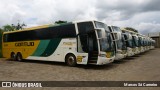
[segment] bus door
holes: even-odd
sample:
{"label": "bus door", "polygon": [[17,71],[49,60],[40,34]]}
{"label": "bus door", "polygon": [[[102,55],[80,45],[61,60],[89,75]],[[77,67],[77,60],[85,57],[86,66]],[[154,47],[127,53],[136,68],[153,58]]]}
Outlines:
{"label": "bus door", "polygon": [[96,36],[95,31],[91,31],[91,32],[86,33],[88,34],[83,34],[79,35],[80,40],[82,49],[84,52],[88,53],[89,57],[88,58],[88,63],[97,63],[98,53],[98,46]]}

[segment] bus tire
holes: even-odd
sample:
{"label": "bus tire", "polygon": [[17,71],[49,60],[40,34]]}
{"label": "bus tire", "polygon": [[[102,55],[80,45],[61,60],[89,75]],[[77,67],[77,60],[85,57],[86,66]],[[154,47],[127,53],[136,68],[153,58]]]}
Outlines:
{"label": "bus tire", "polygon": [[13,52],[12,51],[10,57],[12,60],[16,60],[16,54]]}
{"label": "bus tire", "polygon": [[67,54],[65,60],[65,61],[67,65],[73,67],[77,65],[75,64],[77,64],[75,55],[71,54]]}
{"label": "bus tire", "polygon": [[16,60],[21,62],[22,61],[23,61],[22,55],[19,51],[16,56]]}

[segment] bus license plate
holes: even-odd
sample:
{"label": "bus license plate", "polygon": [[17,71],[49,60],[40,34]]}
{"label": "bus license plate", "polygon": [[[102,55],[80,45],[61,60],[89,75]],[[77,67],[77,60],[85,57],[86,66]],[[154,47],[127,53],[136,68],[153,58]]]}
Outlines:
{"label": "bus license plate", "polygon": [[107,52],[107,53],[106,57],[109,58],[111,57],[111,52]]}

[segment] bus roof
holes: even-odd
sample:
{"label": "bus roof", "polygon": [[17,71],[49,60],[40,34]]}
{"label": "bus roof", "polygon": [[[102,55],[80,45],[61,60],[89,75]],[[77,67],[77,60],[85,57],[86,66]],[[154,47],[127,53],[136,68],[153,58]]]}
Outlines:
{"label": "bus roof", "polygon": [[4,32],[4,34],[12,33],[19,32],[27,31],[39,29],[43,28],[52,27],[64,25],[71,24],[73,22],[67,22],[69,23],[56,24],[49,24],[38,26],[27,28],[21,29],[23,30],[18,30],[14,31]]}
{"label": "bus roof", "polygon": [[74,21],[66,23],[58,24],[49,24],[38,26],[27,28],[25,28],[21,30],[12,31],[8,32],[4,32],[3,34],[13,33],[18,32],[28,31],[33,30],[44,28],[51,27],[59,26],[64,25],[77,23],[86,22],[94,22],[95,21],[99,22],[101,21],[93,20],[82,20],[78,21]]}
{"label": "bus roof", "polygon": [[[73,21],[73,23],[77,23],[86,22],[93,22],[97,20],[79,20],[77,21]],[[101,21],[96,21],[99,22]]]}
{"label": "bus roof", "polygon": [[123,28],[119,28],[123,31],[130,32],[130,33],[139,34],[137,32],[131,31],[127,29]]}
{"label": "bus roof", "polygon": [[[51,27],[59,26],[64,25],[75,23],[88,22],[93,22],[97,20],[82,20],[80,21],[75,21],[66,23],[58,24],[49,24],[38,26],[33,27],[29,28],[25,28],[21,30],[14,31],[4,32],[3,34],[13,33],[18,32],[28,31],[33,30],[44,28]],[[98,20],[97,22],[99,22]]]}

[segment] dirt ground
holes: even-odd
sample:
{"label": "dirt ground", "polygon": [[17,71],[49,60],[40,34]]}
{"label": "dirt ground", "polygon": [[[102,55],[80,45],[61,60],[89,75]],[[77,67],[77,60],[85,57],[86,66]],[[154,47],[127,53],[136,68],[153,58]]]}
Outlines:
{"label": "dirt ground", "polygon": [[[66,65],[63,63],[51,62],[37,61],[33,61],[27,60],[23,62],[19,62],[10,60],[7,60],[3,58],[0,59],[0,81],[160,81],[160,49],[154,49],[156,50],[151,50],[143,54],[128,58],[124,59],[121,61],[117,61],[113,63],[106,65],[102,66],[86,65],[79,65],[76,67],[70,67]],[[53,88],[55,89],[62,90],[60,89],[78,90],[82,89],[83,90],[88,89],[95,90],[99,89],[100,90],[104,90],[109,89],[113,90],[122,89],[122,88],[101,88],[100,87],[94,88],[71,88],[67,87],[69,88]],[[153,90],[151,89],[157,90],[155,89],[160,90],[160,88],[139,88],[138,86],[138,89],[149,90],[147,89]],[[137,90],[137,88],[123,88],[124,89],[124,90],[133,89]],[[17,90],[19,89],[15,88],[13,89]],[[38,90],[40,90],[37,88],[33,88]],[[46,88],[49,89],[54,89],[52,88]]]}

